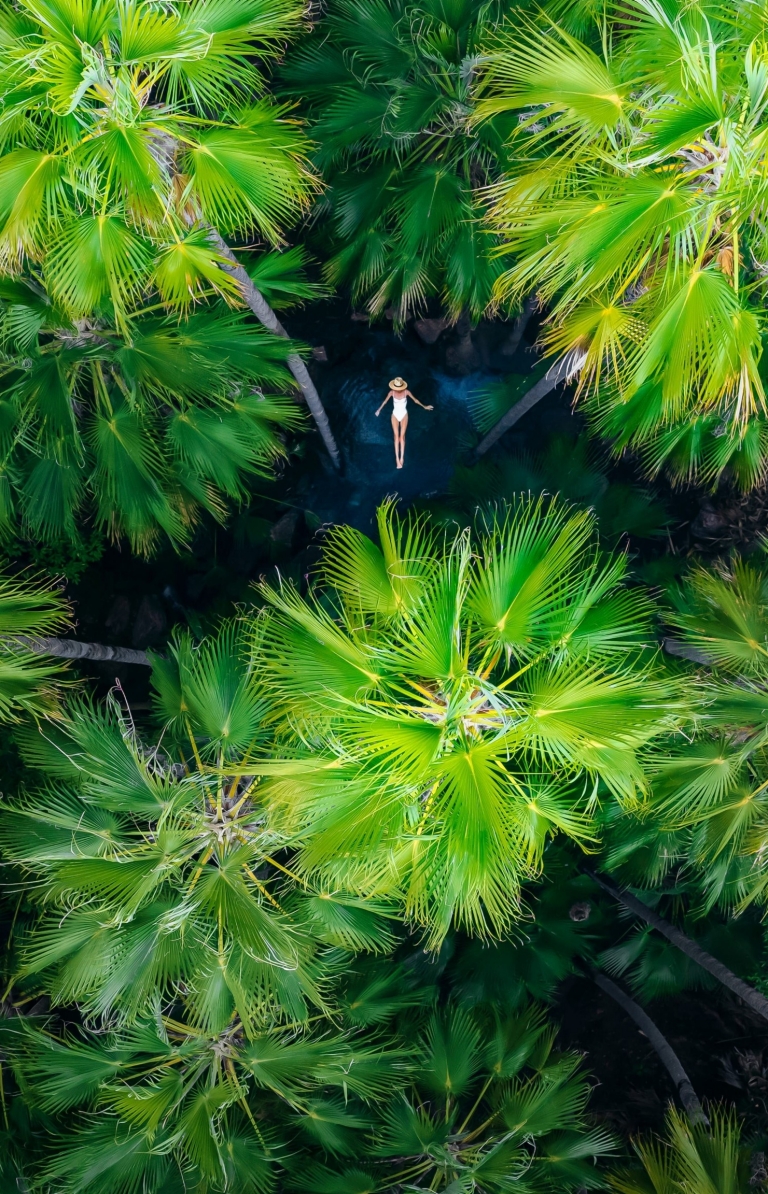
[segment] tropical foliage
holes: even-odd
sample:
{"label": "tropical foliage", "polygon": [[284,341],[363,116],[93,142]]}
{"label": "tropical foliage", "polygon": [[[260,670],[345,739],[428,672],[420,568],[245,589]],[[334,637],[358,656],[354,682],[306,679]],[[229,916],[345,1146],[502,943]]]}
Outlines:
{"label": "tropical foliage", "polygon": [[508,20],[490,49],[478,110],[479,120],[515,114],[504,181],[496,185],[493,225],[517,260],[497,281],[496,300],[510,302],[534,291],[550,310],[543,341],[549,352],[568,360],[600,430],[640,451],[651,473],[667,462],[676,478],[698,476],[714,482],[728,466],[745,486],[753,484],[766,472],[766,441],[762,309],[764,305],[766,76],[763,14],[752,5],[659,5],[647,0],[593,10],[587,5],[559,6],[560,23]]}
{"label": "tropical foliage", "polygon": [[[33,539],[77,538],[81,519],[88,515],[114,539],[126,537],[134,550],[147,554],[163,535],[177,545],[186,542],[202,508],[221,521],[227,512],[227,499],[243,500],[250,476],[264,472],[285,449],[276,431],[298,426],[302,417],[294,402],[278,392],[286,390],[288,343],[247,323],[241,315],[217,307],[194,314],[183,322],[150,315],[132,323],[130,338],[100,322],[72,324],[39,290],[20,282],[3,283],[7,304],[3,317],[4,360],[0,366],[5,388],[0,399],[3,457],[0,524],[6,531],[18,524]],[[265,396],[261,387],[279,391]]]}
{"label": "tropical foliage", "polygon": [[541,1010],[531,1006],[498,1018],[485,1009],[438,1002],[436,989],[415,984],[412,968],[392,961],[371,963],[360,960],[337,988],[334,1021],[315,1026],[263,1024],[248,1033],[238,1022],[216,1035],[167,1014],[103,1033],[68,1031],[52,1022],[17,1019],[2,1034],[18,1082],[35,1116],[47,1117],[54,1130],[39,1177],[61,1191],[241,1191],[300,1190],[397,1191],[407,1179],[412,1188],[446,1190],[460,1178],[468,1191],[566,1192],[603,1186],[594,1161],[616,1151],[609,1134],[590,1125],[585,1111],[590,1089],[576,1055],[553,1052],[554,1032]]}
{"label": "tropical foliage", "polygon": [[[736,559],[712,569],[694,567],[675,597],[668,618],[677,640],[696,662],[688,665],[696,733],[672,740],[654,778],[644,868],[657,884],[683,863],[697,876],[702,905],[738,911],[754,901],[764,904],[768,891],[765,855],[767,828],[765,798],[766,770],[768,623],[766,616],[768,581],[763,561],[749,562]],[[631,851],[619,835],[616,842],[616,861]],[[637,846],[637,832],[629,826],[624,831]]]}
{"label": "tropical foliage", "polygon": [[763,1182],[753,1180],[755,1175],[750,1164],[750,1149],[742,1143],[740,1128],[733,1117],[720,1111],[713,1111],[710,1124],[692,1125],[676,1112],[670,1111],[667,1122],[666,1138],[660,1140],[635,1142],[634,1148],[642,1169],[636,1172],[628,1171],[611,1176],[610,1187],[620,1194],[646,1194],[651,1189],[671,1194],[691,1194],[695,1191],[710,1194],[746,1194]]}
{"label": "tropical foliage", "polygon": [[438,297],[454,320],[465,310],[476,320],[487,307],[502,264],[494,254],[494,243],[481,224],[484,208],[482,188],[498,178],[506,154],[504,142],[510,121],[504,116],[472,128],[472,89],[480,53],[501,13],[501,5],[473,0],[395,0],[387,4],[365,0],[333,0],[310,38],[293,52],[281,76],[285,94],[303,102],[316,148],[314,159],[328,185],[315,209],[324,235],[333,228],[331,253],[324,242],[326,279],[349,288],[352,298],[375,316],[389,309],[397,324],[425,309],[428,298]]}
{"label": "tropical foliage", "polygon": [[[194,650],[188,636],[179,637],[170,660],[157,661],[154,676],[160,734],[144,742],[116,695],[101,707],[84,702],[71,705],[68,716],[29,733],[23,741],[27,760],[43,771],[48,783],[6,808],[0,833],[6,858],[34,877],[41,916],[22,950],[20,977],[34,976],[55,1002],[77,1001],[89,1015],[118,1014],[127,1024],[147,1015],[183,981],[190,1024],[220,1033],[235,1015],[248,1031],[270,1014],[301,1021],[311,1008],[324,1008],[322,964],[312,923],[335,917],[333,900],[323,902],[291,884],[289,899],[274,891],[276,880],[291,875],[274,855],[286,847],[266,823],[249,762],[264,744],[266,704],[254,680],[253,655],[233,624],[201,648]],[[366,912],[355,937],[355,913],[349,912],[351,941],[365,943]],[[343,939],[345,914],[341,909],[335,945]]]}
{"label": "tropical foliage", "polygon": [[427,927],[434,945],[453,924],[479,934],[503,932],[517,917],[521,879],[538,871],[548,839],[560,832],[586,845],[594,840],[598,794],[632,805],[645,788],[641,751],[674,717],[674,692],[653,665],[649,601],[643,593],[624,586],[627,557],[601,555],[591,513],[544,500],[522,499],[482,517],[475,531],[439,532],[417,518],[399,519],[391,503],[378,510],[379,546],[352,528],[335,528],[328,536],[316,589],[307,599],[290,586],[262,588],[271,612],[256,622],[268,691],[288,749],[297,755],[259,768],[269,779],[267,800],[276,825],[301,842],[296,866],[327,884],[369,896],[397,894],[408,918]]}
{"label": "tropical foliage", "polygon": [[167,659],[154,661],[155,718],[162,731],[153,738],[140,734],[119,690],[100,706],[75,698],[66,715],[19,736],[27,761],[47,781],[5,809],[1,833],[5,862],[31,881],[37,908],[20,939],[14,986],[21,993],[46,994],[55,1007],[78,1006],[84,1025],[76,1030],[66,1020],[12,1017],[1,1035],[26,1104],[52,1134],[38,1179],[62,1191],[272,1190],[280,1170],[291,1188],[320,1191],[335,1181],[372,1181],[377,1189],[400,1188],[404,1158],[410,1176],[445,1190],[461,1175],[479,1190],[527,1189],[535,1194],[599,1185],[593,1159],[614,1149],[606,1132],[590,1129],[584,1114],[590,1086],[577,1073],[578,1057],[553,1053],[554,1034],[540,1011],[526,1005],[499,1018],[489,1004],[438,1001],[438,990],[415,973],[413,950],[406,947],[403,962],[376,960],[398,944],[391,913],[381,901],[359,901],[299,882],[291,867],[290,846],[266,817],[258,761],[271,741],[269,709],[255,664],[263,648],[241,624],[231,623],[199,648],[181,634]]}
{"label": "tropical foliage", "polygon": [[[421,336],[457,322],[464,335],[483,313],[525,306],[505,345],[487,328],[475,339],[484,366],[515,350],[535,308],[544,326],[533,397],[576,375],[592,427],[676,480],[760,482],[768,468],[764,376],[766,21],[754,4],[552,1],[545,12],[475,0],[332,0],[322,13],[282,0],[0,0],[0,536],[16,563],[0,572],[1,866],[0,1187],[38,1194],[462,1194],[742,1194],[767,1186],[768,1090],[765,906],[768,895],[768,575],[763,556],[686,562],[700,523],[677,496],[640,489],[564,421],[488,464],[458,460],[447,482],[403,516],[391,497],[376,512],[377,537],[323,520],[340,497],[313,474],[253,494],[250,483],[302,449],[287,438],[302,426],[291,373],[337,466],[341,458],[310,371],[273,312],[339,287],[372,318],[444,312]],[[467,410],[483,433],[533,379],[529,373],[473,387]],[[355,456],[343,484],[362,529],[380,491],[357,484]],[[108,539],[156,562],[110,557],[96,584],[85,563]],[[672,1084],[633,1089],[655,1051]],[[62,677],[45,652],[57,651],[95,670]],[[24,566],[29,554],[52,573],[66,560],[72,588]],[[660,600],[638,582],[673,575],[680,585]],[[110,641],[64,644],[55,637],[79,615],[82,636]],[[746,500],[731,496],[716,521],[741,520]],[[392,344],[386,333],[356,328],[353,344]],[[666,1096],[683,1101],[696,1123],[670,1110],[660,1139]],[[738,1092],[739,1113],[715,1105],[725,1083]],[[589,1052],[601,1090],[593,1092],[576,1046]],[[233,504],[246,506],[233,533],[219,529]],[[132,651],[115,649],[134,612]],[[304,276],[312,246],[324,280]],[[158,628],[169,612],[191,628]]]}
{"label": "tropical foliage", "polygon": [[67,626],[70,618],[69,608],[59,588],[41,578],[27,575],[16,576],[0,573],[0,720],[18,720],[25,714],[54,714],[59,703],[54,684],[61,667],[35,649],[35,641]]}
{"label": "tropical foliage", "polygon": [[[279,394],[293,384],[280,364],[295,350],[221,310],[221,300],[240,305],[243,287],[222,266],[228,264],[215,238],[221,231],[279,243],[282,226],[299,214],[314,185],[305,163],[306,145],[294,124],[264,96],[259,64],[277,53],[300,15],[291,3],[231,0],[179,5],[56,1],[0,6],[0,89],[4,112],[0,134],[0,268],[7,279],[2,290],[2,522],[9,525],[15,496],[25,528],[32,536],[72,535],[83,513],[144,552],[163,534],[182,543],[201,507],[222,518],[228,498],[242,498],[248,475],[263,468],[280,451],[271,424],[292,426],[297,420],[286,400],[260,401],[252,387],[264,383]],[[280,293],[280,267],[257,258],[254,272]],[[184,315],[195,302],[208,307],[176,326],[162,323],[162,308]],[[289,281],[297,262],[287,261]]]}
{"label": "tropical foliage", "polygon": [[3,3],[0,86],[4,101],[0,169],[2,184],[0,243],[6,271],[38,270],[53,301],[75,320],[103,312],[120,328],[129,328],[131,314],[152,290],[173,307],[187,307],[197,296],[215,291],[236,300],[238,285],[218,268],[222,261],[206,231],[210,224],[223,233],[257,233],[268,241],[279,242],[282,223],[296,214],[312,189],[301,133],[263,95],[259,63],[277,53],[301,15],[293,4],[258,0],[220,0],[180,5],[56,0],[45,5]]}
{"label": "tropical foliage", "polygon": [[[590,912],[591,879],[575,875],[568,851],[591,847],[606,818],[628,819],[644,795],[643,747],[680,717],[674,690],[648,658],[650,602],[623,585],[626,557],[601,555],[590,516],[550,501],[528,499],[485,516],[475,531],[449,535],[416,518],[399,519],[390,503],[379,511],[380,547],[348,527],[330,532],[313,594],[263,588],[267,609],[242,615],[196,646],[187,632],[176,634],[167,657],[154,659],[152,725],[138,726],[119,685],[101,705],[80,696],[16,736],[31,774],[26,789],[4,805],[0,836],[7,873],[28,895],[10,959],[8,1015],[0,1033],[6,1078],[17,1090],[4,1144],[3,1177],[68,1194],[295,1189],[318,1194],[416,1189],[558,1194],[602,1187],[616,1142],[586,1114],[589,1089],[575,1055],[554,1051],[555,1032],[532,999],[552,1000],[562,979],[595,960],[610,921]],[[452,958],[448,967],[408,932],[397,906]],[[480,940],[523,917],[514,937],[489,950]],[[627,943],[600,955],[605,966],[640,957]],[[540,871],[545,843],[553,836],[545,886],[522,883]],[[741,1173],[738,1149],[721,1160],[724,1175]],[[618,1173],[614,1188],[629,1191],[634,1178]],[[677,1137],[701,1142],[682,1120]],[[494,836],[505,823],[513,829],[499,847]]]}

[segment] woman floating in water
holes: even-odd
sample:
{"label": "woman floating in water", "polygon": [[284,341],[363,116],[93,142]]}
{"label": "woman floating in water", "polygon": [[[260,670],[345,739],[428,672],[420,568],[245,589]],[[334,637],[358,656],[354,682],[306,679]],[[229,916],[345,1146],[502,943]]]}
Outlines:
{"label": "woman floating in water", "polygon": [[396,464],[398,469],[403,467],[405,435],[408,423],[407,404],[408,397],[424,409],[429,411],[433,410],[433,406],[420,403],[407,387],[407,383],[401,377],[397,377],[389,383],[390,389],[376,413],[377,417],[390,398],[394,399],[391,420],[394,436],[394,441]]}

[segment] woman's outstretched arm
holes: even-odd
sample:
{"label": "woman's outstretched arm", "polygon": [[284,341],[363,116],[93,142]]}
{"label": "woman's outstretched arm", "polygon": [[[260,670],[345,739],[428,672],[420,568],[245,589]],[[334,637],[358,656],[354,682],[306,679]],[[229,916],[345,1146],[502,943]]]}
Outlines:
{"label": "woman's outstretched arm", "polygon": [[380,406],[375,413],[377,418],[383,408],[392,396],[392,391],[390,390],[383,401]]}
{"label": "woman's outstretched arm", "polygon": [[406,395],[412,399],[415,403],[421,407],[426,410],[432,410],[434,409],[433,405],[426,405],[421,403],[410,390],[406,391]]}

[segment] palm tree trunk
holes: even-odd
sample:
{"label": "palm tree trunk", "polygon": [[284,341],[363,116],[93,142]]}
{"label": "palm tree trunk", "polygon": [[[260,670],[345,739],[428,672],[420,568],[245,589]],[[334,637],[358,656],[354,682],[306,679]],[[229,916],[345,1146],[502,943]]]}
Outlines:
{"label": "palm tree trunk", "polygon": [[758,991],[746,983],[715,958],[704,950],[693,940],[629,892],[620,889],[610,881],[590,870],[583,869],[593,880],[617,901],[665,936],[670,942],[737,995],[755,1012],[763,1018],[768,1019],[768,1000]]}
{"label": "palm tree trunk", "polygon": [[475,450],[476,460],[483,455],[524,415],[540,400],[552,391],[566,376],[566,371],[561,362],[551,369],[514,405],[505,414],[491,429],[481,441]]}
{"label": "palm tree trunk", "polygon": [[661,1032],[642,1007],[606,976],[598,971],[591,975],[596,985],[607,994],[634,1020],[656,1053],[672,1079],[681,1103],[692,1123],[708,1125],[708,1121],[700,1101],[685,1070],[677,1055]]}
{"label": "palm tree trunk", "polygon": [[[220,266],[240,283],[246,304],[263,326],[276,335],[288,339],[288,334],[267,301],[251,280],[245,269],[237,260],[234,254],[215,228],[209,226],[209,231],[218,251],[230,264]],[[339,452],[321,399],[302,358],[296,353],[290,353],[286,362],[301,390],[319,431],[335,469],[340,469]]]}
{"label": "palm tree trunk", "polygon": [[501,347],[501,354],[510,357],[514,355],[522,339],[523,334],[538,304],[537,296],[531,295],[525,301],[521,312],[516,320],[509,338]]}
{"label": "palm tree trunk", "polygon": [[151,661],[146,651],[105,645],[96,643],[87,643],[76,640],[53,637],[40,637],[14,636],[10,641],[36,654],[44,654],[66,659],[72,659],[136,664],[151,667]]}

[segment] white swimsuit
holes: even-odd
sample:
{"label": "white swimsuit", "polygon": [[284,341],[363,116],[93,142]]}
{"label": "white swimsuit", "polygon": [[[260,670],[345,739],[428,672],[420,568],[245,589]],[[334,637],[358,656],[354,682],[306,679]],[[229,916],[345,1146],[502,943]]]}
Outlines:
{"label": "white swimsuit", "polygon": [[402,421],[407,413],[407,397],[401,397],[393,396],[393,415],[398,421]]}

